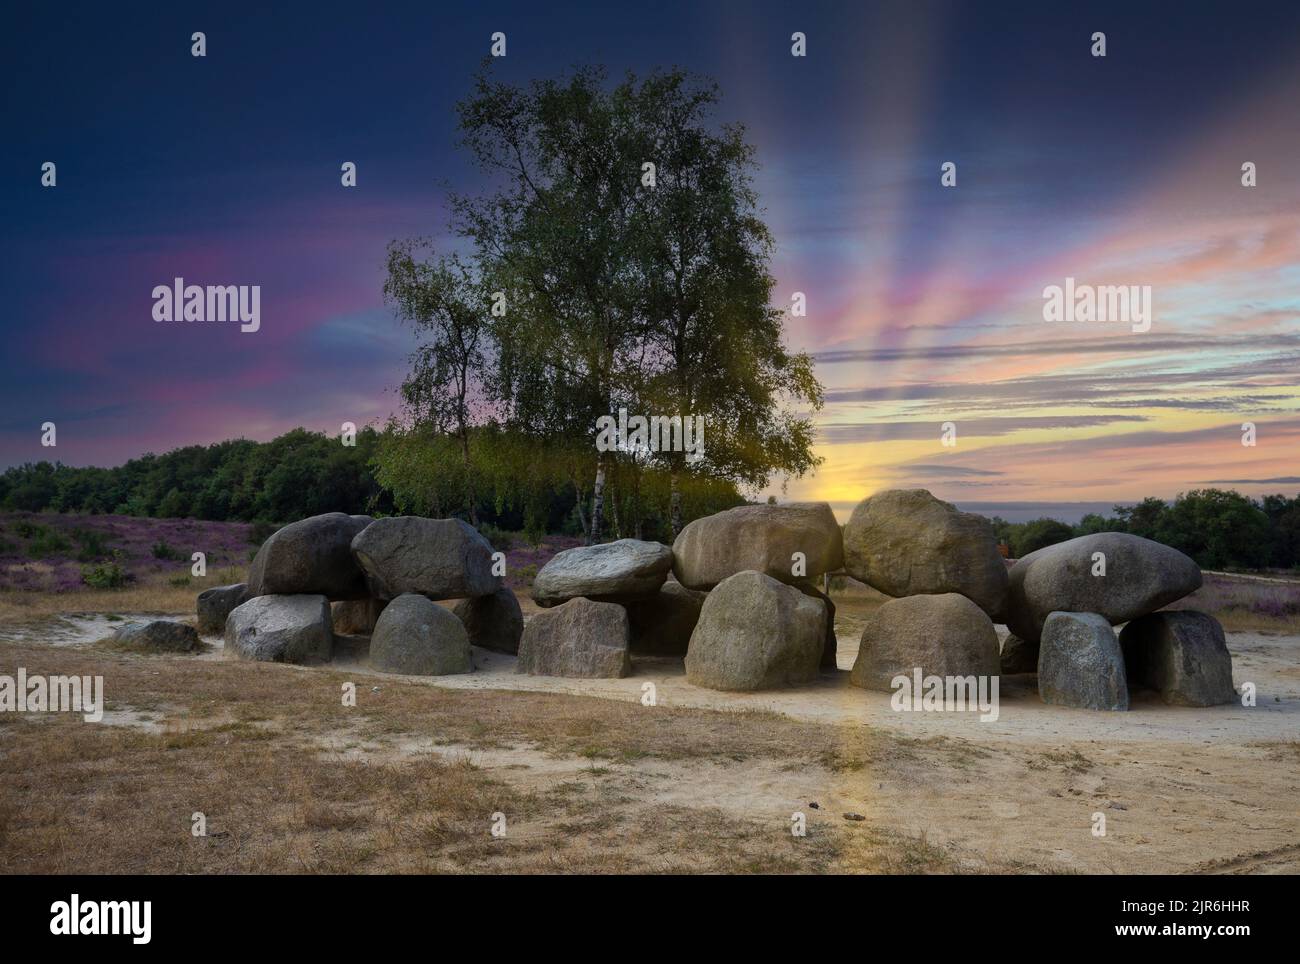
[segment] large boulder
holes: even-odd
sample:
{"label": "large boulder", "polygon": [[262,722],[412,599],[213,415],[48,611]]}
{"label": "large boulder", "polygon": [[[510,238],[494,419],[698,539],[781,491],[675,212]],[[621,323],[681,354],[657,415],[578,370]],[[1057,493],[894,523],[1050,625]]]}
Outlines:
{"label": "large boulder", "polygon": [[1088,709],[1124,711],[1129,707],[1127,674],[1119,641],[1106,616],[1087,612],[1053,612],[1048,615],[1042,631],[1038,669],[1038,684],[1040,696],[1045,703]]}
{"label": "large boulder", "polygon": [[466,628],[471,644],[497,652],[512,654],[517,653],[524,625],[521,607],[513,591],[507,586],[501,586],[491,595],[464,599],[457,603],[453,611]]}
{"label": "large boulder", "polygon": [[[743,571],[757,571],[790,585],[840,568],[843,562],[841,531],[828,504],[823,502],[776,505],[745,505],[692,521],[678,535],[673,546],[673,569],[676,579],[689,589],[706,590]],[[803,564],[796,569],[795,552],[804,554]]]}
{"label": "large boulder", "polygon": [[708,594],[688,589],[673,581],[669,581],[652,597],[626,604],[630,628],[630,648],[632,652],[651,655],[684,656]]}
{"label": "large boulder", "polygon": [[1139,618],[1127,624],[1119,636],[1130,687],[1141,686],[1157,690],[1167,704],[1189,706],[1208,706],[1235,702],[1236,696],[1233,686],[1231,657],[1227,648],[1223,628],[1215,618],[1200,612],[1186,610],[1157,612]]}
{"label": "large boulder", "polygon": [[200,593],[196,600],[198,631],[207,634],[215,634],[223,632],[229,613],[250,598],[247,585],[243,583],[209,588]]}
{"label": "large boulder", "polygon": [[386,605],[386,601],[373,598],[355,600],[337,601],[331,604],[331,612],[333,628],[336,635],[368,635],[372,634],[378,618]]}
{"label": "large boulder", "polygon": [[628,617],[624,608],[618,604],[588,600],[580,597],[534,615],[525,625],[518,649],[517,673],[533,675],[589,678],[615,678],[628,676],[631,670]]}
{"label": "large boulder", "polygon": [[968,597],[955,593],[916,595],[887,601],[868,617],[850,678],[851,684],[867,689],[893,693],[892,679],[900,675],[911,678],[918,667],[924,676],[994,677],[1000,674],[997,632],[989,616]]}
{"label": "large boulder", "polygon": [[598,601],[622,602],[654,596],[664,583],[673,562],[673,550],[661,543],[622,538],[616,542],[573,548],[559,552],[545,564],[534,580],[532,590],[533,599],[542,607],[554,606],[573,598],[584,597]]}
{"label": "large boulder", "polygon": [[193,626],[168,620],[155,620],[144,622],[131,622],[118,627],[113,641],[122,646],[147,652],[192,652],[200,646],[198,634]]}
{"label": "large boulder", "polygon": [[367,594],[365,579],[351,552],[351,541],[370,524],[370,517],[333,512],[307,518],[290,524],[274,532],[260,548],[251,565],[248,584],[249,596],[300,594],[321,594],[332,600],[364,598]]}
{"label": "large boulder", "polygon": [[225,629],[225,644],[227,652],[242,659],[307,664],[327,662],[333,657],[333,632],[328,599],[323,594],[309,595],[266,595],[255,597],[237,607],[230,613]]}
{"label": "large boulder", "polygon": [[369,655],[372,668],[387,673],[428,676],[438,676],[468,673],[473,669],[470,639],[462,622],[448,609],[419,594],[407,593],[392,599],[379,616],[371,638]]}
{"label": "large boulder", "polygon": [[352,542],[352,551],[369,581],[372,596],[390,600],[407,593],[421,594],[431,599],[448,599],[491,595],[501,583],[492,573],[492,546],[477,530],[459,519],[430,519],[412,516],[380,518],[360,532]]}
{"label": "large boulder", "polygon": [[691,637],[685,660],[687,680],[697,685],[725,691],[748,691],[797,685],[816,680],[825,644],[826,609],[821,601],[758,571],[745,571],[724,579],[705,599],[698,622]]}
{"label": "large boulder", "polygon": [[1037,672],[1040,644],[1028,642],[1013,634],[1009,634],[1001,643],[1000,666],[1002,675],[1013,675]]}
{"label": "large boulder", "polygon": [[1008,587],[1007,567],[998,550],[992,523],[980,515],[962,512],[923,489],[907,490],[884,490],[860,502],[844,529],[844,568],[854,578],[890,596],[903,597],[921,594],[960,593],[975,602],[989,617],[1000,618]]}
{"label": "large boulder", "polygon": [[1203,581],[1195,561],[1177,550],[1131,534],[1110,532],[1083,536],[1037,550],[1018,560],[1011,570],[1006,616],[1007,627],[1023,640],[1038,642],[1047,616],[1054,611],[1097,613],[1116,625],[1150,613],[1197,590]]}

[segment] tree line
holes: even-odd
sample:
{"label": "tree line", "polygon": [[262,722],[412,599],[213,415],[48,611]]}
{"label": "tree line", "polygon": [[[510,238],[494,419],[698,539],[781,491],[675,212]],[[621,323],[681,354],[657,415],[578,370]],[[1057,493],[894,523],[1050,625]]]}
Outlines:
{"label": "tree line", "polygon": [[1181,550],[1205,569],[1227,569],[1300,568],[1300,494],[1292,499],[1280,494],[1253,499],[1232,490],[1209,488],[1181,493],[1171,502],[1149,496],[1133,506],[1114,506],[1112,515],[1087,514],[1074,526],[1047,517],[1023,523],[1011,523],[997,516],[992,519],[999,540],[1009,547],[1011,556],[1019,558],[1035,550],[1079,536],[1102,532],[1128,532]]}
{"label": "tree line", "polygon": [[[438,468],[399,461],[410,450],[403,438],[366,426],[356,433],[355,446],[344,446],[338,438],[298,428],[266,443],[243,439],[179,448],[160,455],[148,454],[112,468],[76,467],[45,461],[17,466],[0,473],[0,508],[9,511],[45,511],[250,522],[266,530],[313,515],[334,511],[362,514],[468,515],[460,504],[440,505],[424,481],[439,474]],[[526,533],[535,540],[547,533],[583,534],[582,508],[576,501],[572,486],[531,470],[526,447],[513,448],[503,433],[483,447],[493,458],[483,460],[477,486],[476,518],[480,527]],[[688,519],[709,514],[744,502],[734,485],[716,483],[693,486],[685,503]],[[667,539],[669,528],[663,510],[642,508],[642,530],[647,538]],[[651,506],[667,506],[667,492],[641,490],[638,496]],[[628,511],[615,506],[613,515],[620,523]],[[615,526],[614,536],[630,534]]]}

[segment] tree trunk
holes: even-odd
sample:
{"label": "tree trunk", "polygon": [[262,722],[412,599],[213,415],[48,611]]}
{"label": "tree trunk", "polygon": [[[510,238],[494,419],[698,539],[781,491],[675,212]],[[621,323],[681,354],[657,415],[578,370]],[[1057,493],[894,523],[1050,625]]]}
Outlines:
{"label": "tree trunk", "polygon": [[588,540],[588,545],[596,544],[601,538],[601,530],[604,507],[605,471],[605,458],[603,453],[599,460],[594,483],[591,525]]}
{"label": "tree trunk", "polygon": [[467,431],[462,428],[461,438],[463,461],[465,473],[465,484],[470,524],[476,528],[478,527],[478,520],[476,508],[476,500],[473,481]]}
{"label": "tree trunk", "polygon": [[675,540],[681,529],[681,496],[678,471],[674,468],[671,473],[670,478],[670,524],[671,536]]}
{"label": "tree trunk", "polygon": [[584,534],[588,534],[588,526],[587,517],[583,505],[585,498],[585,493],[578,481],[574,478],[573,482],[576,496],[575,507],[579,518],[580,528]]}
{"label": "tree trunk", "polygon": [[621,494],[616,488],[610,500],[613,529],[616,540],[624,537],[621,522],[620,508]]}

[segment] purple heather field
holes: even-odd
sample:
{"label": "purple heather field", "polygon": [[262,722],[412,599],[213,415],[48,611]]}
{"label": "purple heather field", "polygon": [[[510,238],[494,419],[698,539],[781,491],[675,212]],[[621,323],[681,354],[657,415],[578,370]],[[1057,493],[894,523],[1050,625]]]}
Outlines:
{"label": "purple heather field", "polygon": [[[91,515],[17,512],[0,514],[0,590],[29,590],[49,592],[67,592],[87,588],[83,575],[87,569],[116,562],[129,581],[138,582],[159,576],[182,577],[189,575],[193,551],[205,551],[209,575],[225,568],[246,566],[257,546],[251,524],[180,519],[158,519],[116,515]],[[579,537],[547,536],[539,546],[529,545],[521,536],[512,536],[507,551],[509,581],[514,588],[527,588],[538,570],[557,552],[581,544]]]}

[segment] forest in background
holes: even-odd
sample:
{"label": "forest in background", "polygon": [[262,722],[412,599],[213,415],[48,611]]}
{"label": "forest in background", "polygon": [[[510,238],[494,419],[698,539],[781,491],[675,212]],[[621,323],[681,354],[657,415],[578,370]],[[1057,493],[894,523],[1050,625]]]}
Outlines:
{"label": "forest in background", "polygon": [[[149,454],[113,468],[73,467],[47,462],[25,464],[0,472],[0,508],[8,511],[113,514],[143,517],[249,522],[263,533],[290,521],[329,511],[380,515],[400,513],[469,517],[462,507],[438,507],[412,486],[419,467],[395,474],[396,484],[386,485],[383,467],[404,442],[387,431],[366,427],[357,433],[355,446],[343,446],[337,438],[299,428],[266,443],[243,439],[184,447],[159,455]],[[1270,495],[1255,500],[1232,490],[1210,489],[1188,491],[1169,501],[1149,497],[1132,506],[1116,506],[1110,515],[1089,514],[1074,525],[1047,518],[1014,524],[993,516],[993,527],[1013,558],[1079,535],[1105,531],[1128,532],[1178,548],[1207,569],[1300,568],[1300,496]],[[535,542],[547,533],[579,536],[584,532],[574,487],[560,476],[502,456],[485,464],[476,485],[478,526],[485,531],[523,532]],[[638,499],[639,533],[622,530],[617,498],[608,506],[611,537],[636,536],[670,542],[668,486],[643,477],[640,487],[622,492],[621,499]],[[746,502],[736,487],[717,481],[687,489],[682,503],[685,522]],[[511,448],[498,439],[493,450],[508,453]]]}

